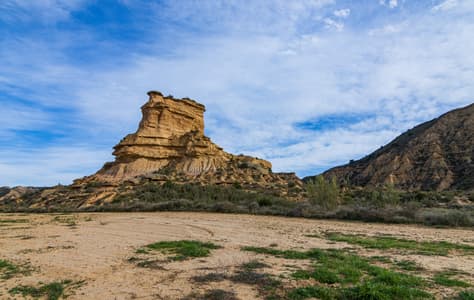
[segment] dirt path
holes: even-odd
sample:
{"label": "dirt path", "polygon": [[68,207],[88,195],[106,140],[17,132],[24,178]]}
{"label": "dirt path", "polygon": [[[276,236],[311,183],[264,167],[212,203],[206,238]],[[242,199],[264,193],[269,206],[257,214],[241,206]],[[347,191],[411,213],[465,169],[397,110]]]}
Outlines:
{"label": "dirt path", "polygon": [[[0,259],[5,259],[18,263],[28,263],[35,269],[30,275],[18,276],[0,282],[0,299],[11,299],[7,291],[20,284],[36,285],[40,282],[49,282],[67,279],[85,282],[75,289],[69,299],[179,299],[193,292],[217,288],[234,291],[240,299],[258,299],[257,291],[253,286],[227,281],[204,284],[193,284],[189,281],[192,276],[205,274],[210,271],[231,272],[237,266],[253,259],[257,255],[240,250],[244,246],[277,247],[282,249],[336,248],[347,247],[345,243],[335,243],[322,238],[311,238],[307,235],[316,235],[329,231],[357,234],[374,235],[386,234],[416,240],[441,240],[474,245],[474,232],[466,229],[441,229],[404,225],[392,225],[259,216],[201,213],[105,213],[99,214],[43,215],[0,215],[0,220],[28,220],[0,224]],[[139,268],[129,260],[142,245],[165,240],[195,240],[212,242],[224,247],[214,251],[210,257],[163,264],[161,268]],[[451,267],[474,275],[474,256],[451,255],[442,256],[402,255],[404,259],[414,260],[431,272]],[[283,268],[277,264],[272,272],[279,273]],[[369,255],[385,254],[374,249]],[[367,250],[359,249],[361,254],[367,254]]]}

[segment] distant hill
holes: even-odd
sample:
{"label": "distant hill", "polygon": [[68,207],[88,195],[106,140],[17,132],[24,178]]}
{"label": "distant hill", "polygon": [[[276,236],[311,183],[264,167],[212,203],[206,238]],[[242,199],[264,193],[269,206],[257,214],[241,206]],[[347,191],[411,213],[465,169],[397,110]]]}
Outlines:
{"label": "distant hill", "polygon": [[[452,189],[465,190],[474,190],[474,103],[469,106],[451,111],[435,119],[417,126],[401,135],[387,145],[360,160],[353,161],[346,165],[333,168],[322,174],[327,178],[336,177],[340,182],[344,181],[354,186],[377,186],[387,184],[392,184],[399,188],[407,190],[435,190],[439,191]],[[307,176],[306,180],[312,178]]]}

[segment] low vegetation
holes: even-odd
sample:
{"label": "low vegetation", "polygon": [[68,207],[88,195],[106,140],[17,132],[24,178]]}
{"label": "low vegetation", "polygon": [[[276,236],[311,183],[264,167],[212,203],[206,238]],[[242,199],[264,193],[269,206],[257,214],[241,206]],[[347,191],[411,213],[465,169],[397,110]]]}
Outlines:
{"label": "low vegetation", "polygon": [[444,271],[436,274],[433,278],[433,280],[436,284],[448,287],[461,287],[465,288],[471,286],[471,284],[462,280],[454,278],[453,277],[459,274],[459,272],[450,270],[446,271]]}
{"label": "low vegetation", "polygon": [[24,297],[43,298],[50,300],[56,300],[63,296],[66,287],[72,283],[71,279],[58,282],[54,282],[37,286],[21,285],[13,288],[8,291],[12,295],[20,295]]}
{"label": "low vegetation", "polygon": [[30,222],[26,219],[0,219],[0,224],[4,224],[19,223],[26,223]]}
{"label": "low vegetation", "polygon": [[320,206],[326,209],[334,209],[339,203],[339,199],[340,195],[339,186],[334,177],[332,180],[328,181],[321,175],[314,178],[315,179],[310,179],[306,184],[306,189],[308,196],[308,200],[312,203]]}
{"label": "low vegetation", "polygon": [[219,272],[214,272],[212,273],[208,273],[204,275],[200,275],[194,276],[191,278],[192,281],[196,283],[202,283],[219,282],[223,281],[227,279],[227,275],[225,273]]}
{"label": "low vegetation", "polygon": [[273,276],[269,274],[260,272],[259,270],[268,266],[265,264],[255,260],[250,262],[245,263],[238,267],[236,273],[231,276],[227,276],[229,280],[235,283],[238,283],[256,286],[260,293],[268,297],[274,295],[275,289],[281,285],[281,282]]}
{"label": "low vegetation", "polygon": [[337,233],[327,233],[326,238],[332,241],[344,242],[361,246],[365,248],[388,250],[390,249],[405,250],[413,253],[427,255],[447,255],[451,252],[456,251],[465,254],[474,254],[474,246],[472,246],[465,244],[452,243],[444,241],[420,241],[410,240],[387,236],[374,236],[370,237],[366,236]]}
{"label": "low vegetation", "polygon": [[211,250],[220,248],[220,246],[210,243],[195,241],[181,240],[179,241],[164,241],[151,244],[145,246],[146,249],[151,250],[155,250],[159,251],[168,255],[173,255],[169,258],[172,260],[185,260],[190,258],[205,257],[209,256]]}
{"label": "low vegetation", "polygon": [[1,259],[0,260],[0,279],[6,280],[20,274],[23,275],[29,274],[31,272],[31,268],[29,265],[25,264],[22,265],[16,264],[7,260]]}
{"label": "low vegetation", "polygon": [[[420,277],[391,270],[374,265],[368,260],[355,254],[340,250],[328,249],[330,250],[312,249],[307,251],[281,250],[271,248],[251,247],[244,247],[243,250],[288,259],[309,259],[312,263],[312,268],[305,270],[299,270],[293,273],[292,277],[296,280],[303,280],[303,286],[288,290],[283,299],[307,299],[311,298],[326,299],[424,299],[433,299],[432,295],[426,291],[428,285],[426,281]],[[310,282],[316,282],[316,284],[307,284]]]}
{"label": "low vegetation", "polygon": [[218,273],[214,272],[203,275],[195,276],[191,278],[192,282],[201,284],[204,283],[211,283],[220,282],[226,280],[239,284],[251,285],[255,287],[261,296],[267,299],[281,299],[277,293],[277,289],[281,287],[281,281],[269,274],[261,272],[261,269],[266,268],[270,268],[270,266],[258,260],[253,260],[238,266],[233,274],[220,272]]}
{"label": "low vegetation", "polygon": [[206,292],[202,294],[197,293],[193,293],[183,298],[182,300],[239,300],[234,292],[222,290],[223,289],[214,289]]}
{"label": "low vegetation", "polygon": [[474,290],[469,290],[471,291],[463,291],[459,292],[459,294],[453,299],[456,300],[474,300]]}
{"label": "low vegetation", "polygon": [[398,268],[407,271],[420,271],[424,270],[424,268],[416,263],[416,262],[408,260],[402,260],[394,263]]}
{"label": "low vegetation", "polygon": [[[226,185],[201,185],[196,183],[150,182],[133,185],[126,182],[116,188],[117,195],[110,201],[98,202],[95,206],[80,207],[88,193],[99,192],[103,185],[99,183],[88,186],[87,190],[80,193],[68,186],[57,187],[60,191],[58,198],[48,201],[49,205],[45,208],[37,204],[47,200],[41,199],[41,189],[25,194],[21,202],[12,201],[0,203],[0,211],[9,212],[70,212],[93,211],[199,211],[229,213],[240,213],[328,219],[359,220],[371,222],[398,223],[413,223],[434,226],[474,226],[474,194],[463,191],[428,192],[420,191],[409,192],[397,190],[391,185],[371,188],[360,188],[338,185],[335,180],[328,180],[320,176],[306,182],[303,188],[293,182],[284,187],[279,184],[270,185],[266,188],[237,182]],[[74,227],[74,220],[69,220],[66,225]],[[67,200],[66,194],[71,196],[73,200]],[[286,189],[288,193],[277,192]]]}
{"label": "low vegetation", "polygon": [[77,220],[76,216],[72,215],[58,215],[53,218],[53,222],[66,225],[66,226],[73,227],[77,225]]}

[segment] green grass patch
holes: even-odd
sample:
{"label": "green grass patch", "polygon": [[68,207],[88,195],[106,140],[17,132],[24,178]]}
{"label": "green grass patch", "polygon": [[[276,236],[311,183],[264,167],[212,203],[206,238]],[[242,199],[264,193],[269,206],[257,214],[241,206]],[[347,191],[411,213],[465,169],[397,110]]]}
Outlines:
{"label": "green grass patch", "polygon": [[397,286],[380,283],[374,283],[370,281],[366,281],[361,284],[346,288],[340,287],[311,286],[293,289],[288,293],[287,298],[291,300],[299,300],[311,298],[315,298],[323,300],[381,300],[420,299],[434,299],[434,297],[428,293],[420,289],[403,286]]}
{"label": "green grass patch", "polygon": [[60,298],[63,294],[66,286],[73,282],[70,280],[66,280],[59,282],[53,282],[48,284],[44,284],[37,287],[31,286],[21,285],[9,290],[10,295],[21,295],[24,297],[31,296],[29,297],[38,298],[43,297],[49,300],[56,300]]}
{"label": "green grass patch", "polygon": [[392,259],[390,257],[386,256],[372,256],[371,255],[370,260],[374,262],[389,263],[392,263]]}
{"label": "green grass patch", "polygon": [[366,299],[383,300],[414,299],[434,299],[434,297],[427,292],[414,287],[373,282],[369,280],[353,287],[340,289],[337,290],[337,299],[358,300],[368,300]]}
{"label": "green grass patch", "polygon": [[448,287],[462,287],[466,288],[471,286],[470,284],[464,281],[457,279],[451,277],[457,274],[455,272],[445,271],[446,272],[441,272],[436,274],[433,278],[433,280],[436,284]]}
{"label": "green grass patch", "polygon": [[175,254],[170,258],[173,260],[183,260],[191,258],[201,257],[205,257],[209,256],[211,250],[220,248],[221,247],[212,243],[207,243],[198,241],[182,240],[179,241],[167,241],[159,242],[147,245],[146,248],[153,250],[157,250],[162,252],[166,254]]}
{"label": "green grass patch", "polygon": [[270,255],[287,259],[307,259],[316,258],[321,255],[322,251],[318,249],[314,249],[306,252],[303,252],[291,250],[277,250],[279,249],[260,247],[247,246],[242,248],[242,250],[252,252],[259,254],[263,254]]}
{"label": "green grass patch", "polygon": [[287,298],[291,300],[296,300],[312,298],[317,298],[323,300],[331,300],[336,299],[338,293],[336,289],[320,286],[309,286],[307,287],[298,288],[294,289],[288,293]]}
{"label": "green grass patch", "polygon": [[19,267],[16,265],[8,261],[0,259],[0,269],[1,279],[8,279],[12,277],[19,272]]}
{"label": "green grass patch", "polygon": [[0,279],[6,280],[11,278],[15,276],[16,275],[21,274],[25,275],[31,272],[31,267],[27,265],[18,265],[6,260],[0,259]]}
{"label": "green grass patch", "polygon": [[64,224],[67,226],[72,227],[77,225],[77,220],[75,216],[71,215],[58,215],[53,218],[53,221]]}
{"label": "green grass patch", "polygon": [[425,255],[440,255],[444,256],[449,254],[452,251],[459,251],[465,254],[474,254],[474,247],[466,244],[460,244],[441,241],[434,241],[430,242],[424,241],[417,241],[385,236],[378,236],[372,237],[357,235],[353,235],[337,233],[327,233],[326,238],[332,241],[344,242],[361,246],[365,248],[387,250],[391,249],[408,250],[415,253]]}
{"label": "green grass patch", "polygon": [[149,252],[149,250],[142,248],[140,248],[136,250],[135,253],[138,254],[148,254]]}
{"label": "green grass patch", "polygon": [[257,260],[252,260],[248,262],[241,265],[241,268],[245,269],[249,269],[252,270],[266,268],[270,266],[266,264]]}
{"label": "green grass patch", "polygon": [[471,290],[467,291],[462,291],[453,299],[458,300],[474,300],[474,290]]}
{"label": "green grass patch", "polygon": [[330,249],[326,250],[318,249],[313,249],[305,251],[283,250],[255,247],[244,247],[242,250],[289,259],[307,259],[312,261],[312,267],[307,270],[298,270],[291,275],[293,279],[302,280],[314,279],[319,284],[294,289],[287,293],[286,297],[293,300],[310,298],[329,299],[379,299],[383,300],[408,299],[432,299],[433,297],[422,289],[428,285],[423,278],[373,265],[370,260],[342,250]]}
{"label": "green grass patch", "polygon": [[27,219],[0,219],[0,223],[4,224],[9,223],[27,223],[30,221]]}
{"label": "green grass patch", "polygon": [[414,261],[406,260],[402,260],[394,263],[397,267],[403,270],[408,271],[420,271],[425,269]]}

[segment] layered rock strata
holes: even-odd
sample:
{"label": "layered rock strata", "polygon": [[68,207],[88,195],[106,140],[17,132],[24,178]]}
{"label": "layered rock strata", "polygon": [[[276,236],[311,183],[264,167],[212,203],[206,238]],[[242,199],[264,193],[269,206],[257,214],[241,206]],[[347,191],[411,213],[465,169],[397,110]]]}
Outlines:
{"label": "layered rock strata", "polygon": [[245,190],[266,193],[283,197],[298,199],[303,185],[302,181],[293,173],[273,173],[271,162],[257,158],[243,155],[233,155],[226,152],[204,135],[204,105],[188,98],[176,99],[170,96],[165,97],[159,92],[153,91],[148,93],[150,100],[141,107],[143,116],[136,132],[123,138],[114,148],[115,161],[106,163],[97,173],[74,181],[71,186],[58,186],[50,188],[18,188],[0,190],[0,207],[4,206],[11,207],[22,206],[32,209],[47,209],[53,207],[57,209],[80,209],[100,206],[112,202],[119,196],[129,195],[150,183],[161,184],[167,182],[207,185],[233,185]]}
{"label": "layered rock strata", "polygon": [[474,190],[474,103],[469,106],[451,111],[435,119],[417,126],[401,135],[385,146],[360,160],[353,161],[346,165],[334,168],[324,173],[327,178],[336,177],[342,182],[357,186],[377,186],[389,184],[404,190],[436,190],[440,191],[453,189],[462,190]]}
{"label": "layered rock strata", "polygon": [[204,135],[204,105],[188,98],[178,99],[171,97],[165,97],[159,92],[153,91],[148,93],[149,101],[141,107],[143,117],[136,132],[125,137],[114,148],[115,161],[108,163],[87,181],[95,180],[110,182],[119,182],[132,179],[138,176],[146,176],[158,178],[163,175],[173,178],[180,177],[183,181],[196,179],[205,183],[222,183],[238,181],[274,181],[279,176],[271,172],[271,162],[256,158],[242,155],[237,156],[227,153]]}

